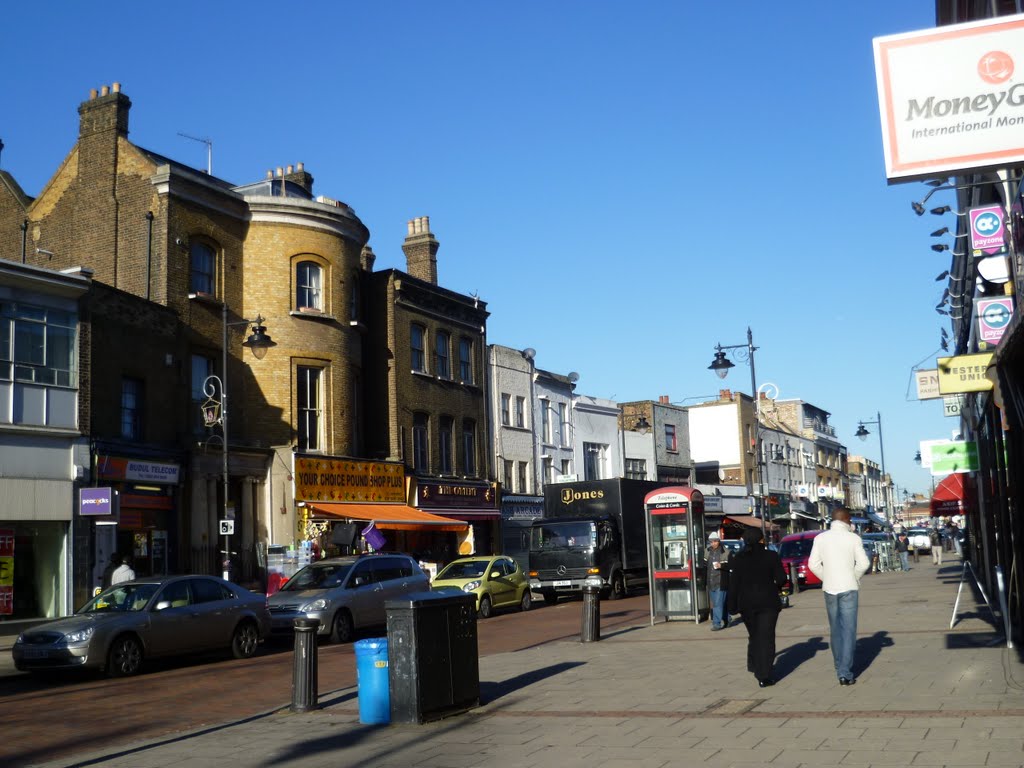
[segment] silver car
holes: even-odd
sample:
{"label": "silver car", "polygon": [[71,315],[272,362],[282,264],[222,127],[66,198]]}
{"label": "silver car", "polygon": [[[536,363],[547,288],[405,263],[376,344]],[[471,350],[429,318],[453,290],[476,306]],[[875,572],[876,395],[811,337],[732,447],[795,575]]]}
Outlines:
{"label": "silver car", "polygon": [[334,643],[350,642],[358,628],[386,625],[385,601],[409,594],[429,590],[429,579],[412,557],[404,554],[377,553],[365,555],[330,558],[310,564],[297,572],[268,600],[272,624],[272,632],[282,634],[294,632],[294,618],[318,619],[319,623],[318,635],[329,635]]}
{"label": "silver car", "polygon": [[137,580],[117,584],[103,591],[73,615],[37,626],[20,634],[11,650],[16,669],[33,672],[78,668],[101,669],[111,676],[133,675],[139,671],[144,659],[222,649],[231,651],[235,658],[248,658],[254,655],[260,642],[268,635],[270,622],[265,597],[216,577],[191,575]]}

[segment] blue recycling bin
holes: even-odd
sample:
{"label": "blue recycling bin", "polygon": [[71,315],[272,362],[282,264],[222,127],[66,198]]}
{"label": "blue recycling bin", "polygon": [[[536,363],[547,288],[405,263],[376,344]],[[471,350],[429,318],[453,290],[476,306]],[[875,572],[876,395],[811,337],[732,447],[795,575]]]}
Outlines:
{"label": "blue recycling bin", "polygon": [[357,641],[354,645],[356,663],[359,712],[359,722],[365,724],[390,724],[390,700],[387,638],[371,638]]}

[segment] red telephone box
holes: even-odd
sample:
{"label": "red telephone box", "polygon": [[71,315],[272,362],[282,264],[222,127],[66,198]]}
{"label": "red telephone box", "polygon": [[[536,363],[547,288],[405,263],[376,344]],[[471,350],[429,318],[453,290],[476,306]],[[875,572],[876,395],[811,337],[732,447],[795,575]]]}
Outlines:
{"label": "red telephone box", "polygon": [[651,603],[651,622],[657,617],[700,621],[708,616],[710,608],[707,590],[706,563],[704,551],[704,507],[703,494],[698,490],[684,486],[670,486],[647,493],[644,501],[647,520],[649,571]]}

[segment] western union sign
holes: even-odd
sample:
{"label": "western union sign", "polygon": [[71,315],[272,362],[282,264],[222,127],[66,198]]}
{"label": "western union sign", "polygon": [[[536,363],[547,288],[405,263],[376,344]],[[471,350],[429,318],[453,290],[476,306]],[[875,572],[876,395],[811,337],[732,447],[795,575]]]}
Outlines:
{"label": "western union sign", "polygon": [[310,501],[368,503],[406,503],[404,465],[392,463],[305,456],[296,456],[294,477],[296,501]]}
{"label": "western union sign", "polygon": [[937,358],[937,366],[940,392],[942,395],[992,390],[993,383],[986,375],[993,357],[993,353],[980,353],[951,357]]}

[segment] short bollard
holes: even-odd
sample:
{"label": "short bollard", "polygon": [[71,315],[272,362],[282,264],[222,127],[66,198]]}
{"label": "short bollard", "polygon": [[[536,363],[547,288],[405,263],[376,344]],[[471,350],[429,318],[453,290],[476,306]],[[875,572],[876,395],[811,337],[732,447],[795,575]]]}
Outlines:
{"label": "short bollard", "polygon": [[295,634],[293,664],[292,703],[290,708],[292,712],[305,712],[319,708],[318,699],[318,662],[317,631],[320,623],[318,619],[298,618],[293,621]]}
{"label": "short bollard", "polygon": [[600,640],[600,586],[586,583],[583,587],[583,602],[582,615],[581,642],[594,642]]}
{"label": "short bollard", "polygon": [[792,590],[793,594],[799,594],[798,568],[797,564],[793,563],[790,566],[790,579],[792,586]]}

